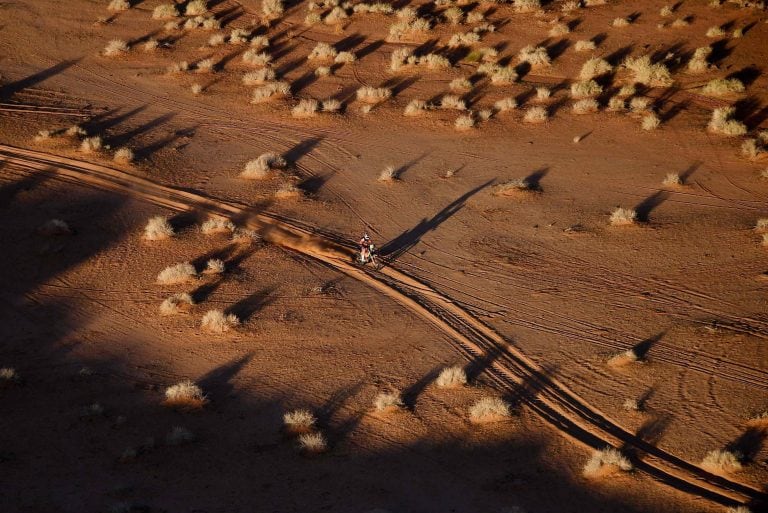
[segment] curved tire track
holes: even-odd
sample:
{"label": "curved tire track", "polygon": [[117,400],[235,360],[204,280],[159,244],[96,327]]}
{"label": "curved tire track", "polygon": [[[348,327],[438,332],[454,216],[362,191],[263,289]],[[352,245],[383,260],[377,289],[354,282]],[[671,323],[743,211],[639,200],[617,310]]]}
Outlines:
{"label": "curved tire track", "polygon": [[492,381],[505,391],[518,394],[520,402],[527,405],[542,418],[575,441],[593,448],[609,445],[621,448],[633,455],[637,468],[663,483],[722,504],[742,504],[766,501],[766,494],[758,488],[707,472],[637,437],[581,398],[492,330],[467,313],[450,298],[442,295],[428,285],[392,267],[387,267],[375,274],[350,264],[353,251],[340,237],[323,233],[309,226],[273,214],[250,211],[247,205],[229,203],[194,192],[169,187],[104,166],[0,144],[0,160],[34,171],[54,173],[60,177],[80,184],[131,195],[170,209],[180,211],[198,210],[235,219],[240,224],[257,231],[265,240],[302,253],[372,287],[421,317],[449,336],[461,352],[472,359],[498,355],[489,365],[486,372]]}

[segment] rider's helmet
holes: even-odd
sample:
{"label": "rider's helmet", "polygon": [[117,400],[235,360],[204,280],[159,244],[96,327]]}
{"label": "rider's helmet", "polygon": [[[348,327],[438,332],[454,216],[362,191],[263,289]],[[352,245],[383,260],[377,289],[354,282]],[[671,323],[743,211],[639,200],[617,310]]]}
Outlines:
{"label": "rider's helmet", "polygon": [[365,231],[363,238],[366,242],[370,241],[370,237],[368,233],[366,232]]}

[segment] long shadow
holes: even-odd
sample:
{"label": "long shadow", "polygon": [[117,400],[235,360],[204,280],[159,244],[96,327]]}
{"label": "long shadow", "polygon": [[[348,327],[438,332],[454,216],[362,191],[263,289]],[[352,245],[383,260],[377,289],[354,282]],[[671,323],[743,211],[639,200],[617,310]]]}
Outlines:
{"label": "long shadow", "polygon": [[303,157],[307,155],[323,141],[323,137],[319,136],[311,137],[300,142],[282,154],[289,163],[296,163]]}
{"label": "long shadow", "polygon": [[[9,206],[16,198],[19,194],[30,191],[35,188],[40,187],[53,178],[53,172],[40,172],[40,171],[22,177],[18,180],[9,183],[0,187],[0,209]],[[0,155],[0,171],[7,165]]]}
{"label": "long shadow", "polygon": [[412,85],[419,80],[419,76],[413,76],[407,77],[401,79],[397,78],[393,78],[389,79],[382,84],[381,87],[389,87],[392,91],[392,96],[395,97],[403,92]]}
{"label": "long shadow", "polygon": [[323,175],[319,175],[311,176],[303,180],[297,184],[297,187],[302,190],[309,195],[313,195],[318,193],[327,182],[332,176],[333,176],[334,172]]}
{"label": "long shadow", "polygon": [[461,210],[467,201],[473,196],[492,184],[495,180],[489,180],[464,194],[452,202],[431,218],[423,220],[414,227],[405,231],[395,238],[382,246],[381,250],[381,254],[391,260],[395,260],[405,253],[419,242],[423,236],[432,231],[436,230],[439,226]]}
{"label": "long shadow", "polygon": [[685,184],[688,180],[698,168],[702,165],[703,161],[694,161],[687,169],[680,174],[681,181]]}
{"label": "long shadow", "polygon": [[[172,134],[158,140],[135,150],[136,155],[140,159],[148,159],[157,152],[173,144],[180,139],[190,139],[194,134],[197,127],[196,126],[185,129],[175,130]],[[181,149],[181,147],[177,147],[177,149]]]}
{"label": "long shadow", "polygon": [[666,191],[657,191],[648,197],[635,206],[638,221],[643,222],[648,222],[651,212],[659,206],[669,197],[669,193]]}
{"label": "long shadow", "polygon": [[472,383],[478,379],[480,375],[490,368],[501,356],[503,352],[502,348],[492,347],[487,350],[484,355],[476,355],[465,365],[464,369],[468,382]]}
{"label": "long shadow", "polygon": [[109,138],[110,143],[114,145],[122,145],[143,134],[159,127],[171,121],[176,115],[176,113],[172,112],[162,115],[145,123],[140,125],[135,128],[121,134],[115,135]]}
{"label": "long shadow", "polygon": [[354,33],[356,34],[351,34],[333,44],[333,46],[338,52],[345,51],[350,51],[365,41],[365,36],[358,33]]}
{"label": "long shadow", "polygon": [[226,312],[234,314],[243,322],[249,320],[252,315],[275,301],[272,295],[275,289],[271,287],[267,287],[248,296],[242,299],[228,308]]}
{"label": "long shadow", "polygon": [[528,185],[531,190],[538,191],[542,190],[541,184],[541,180],[549,173],[549,167],[543,167],[536,170],[524,178]]}
{"label": "long shadow", "polygon": [[740,453],[743,457],[744,461],[749,462],[753,462],[760,452],[764,442],[768,436],[768,427],[764,426],[750,426],[735,440],[729,443],[726,447],[727,450]]}
{"label": "long shadow", "polygon": [[219,259],[223,261],[227,261],[237,249],[238,245],[235,243],[231,243],[222,248],[218,248],[207,252],[191,261],[197,270],[201,270],[208,260],[215,259]]}
{"label": "long shadow", "polygon": [[215,400],[219,399],[223,400],[230,396],[234,388],[232,381],[236,376],[250,361],[254,355],[253,353],[248,353],[242,357],[215,368],[197,380],[197,382],[205,392]]}
{"label": "long shadow", "polygon": [[66,60],[22,79],[0,86],[0,98],[6,99],[12,96],[22,90],[36,85],[48,79],[61,73],[77,63],[82,59]]}
{"label": "long shadow", "polygon": [[666,334],[666,331],[663,331],[649,338],[644,340],[637,344],[632,347],[632,351],[637,355],[638,359],[645,359],[650,350],[660,342]]}
{"label": "long shadow", "polygon": [[753,65],[750,65],[738,71],[728,74],[726,78],[731,79],[735,78],[741,81],[747,87],[751,85],[756,79],[760,77],[761,73],[761,69]]}
{"label": "long shadow", "polygon": [[373,41],[364,47],[356,51],[355,53],[358,59],[361,60],[374,52],[384,45],[385,41],[383,40],[377,40]]}
{"label": "long shadow", "polygon": [[147,103],[117,115],[112,116],[111,114],[101,115],[90,119],[84,123],[82,125],[89,134],[100,134],[113,127],[118,125],[142,112],[148,108]]}
{"label": "long shadow", "polygon": [[413,411],[416,407],[416,403],[418,399],[427,387],[431,383],[437,378],[442,368],[438,366],[432,369],[418,380],[401,392],[401,397],[406,407]]}
{"label": "long shadow", "polygon": [[348,400],[358,394],[363,389],[363,382],[359,382],[351,386],[339,390],[330,397],[316,412],[317,422],[318,426],[325,429],[332,446],[346,438],[357,427],[363,416],[362,412],[357,414],[346,420],[333,426],[332,423],[333,418],[343,407]]}
{"label": "long shadow", "polygon": [[634,48],[634,45],[627,45],[616,50],[611,53],[605,57],[605,60],[615,67],[619,65],[623,62],[625,58],[631,54]]}
{"label": "long shadow", "polygon": [[421,161],[425,159],[430,153],[426,152],[413,159],[399,167],[395,172],[394,176],[397,178],[401,178],[407,171],[411,169],[417,164]]}

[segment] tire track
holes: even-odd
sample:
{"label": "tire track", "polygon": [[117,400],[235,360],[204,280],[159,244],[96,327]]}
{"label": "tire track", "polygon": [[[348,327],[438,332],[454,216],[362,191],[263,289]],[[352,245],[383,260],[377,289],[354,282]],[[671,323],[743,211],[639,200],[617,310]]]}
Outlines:
{"label": "tire track", "polygon": [[375,289],[421,317],[451,338],[459,351],[472,359],[500,355],[488,365],[487,372],[491,380],[504,391],[518,394],[521,402],[574,441],[593,448],[609,445],[634,451],[636,468],[663,483],[722,504],[746,504],[768,499],[763,491],[753,486],[712,474],[640,439],[603,413],[589,404],[492,330],[471,316],[448,297],[442,295],[428,285],[392,267],[386,267],[378,274],[356,267],[351,262],[353,251],[349,245],[342,245],[317,230],[265,212],[251,212],[247,206],[229,203],[184,190],[176,189],[103,166],[4,145],[0,145],[0,157],[3,161],[16,164],[40,172],[51,172],[84,185],[134,196],[176,211],[200,210],[230,218],[260,234],[266,241],[306,255]]}

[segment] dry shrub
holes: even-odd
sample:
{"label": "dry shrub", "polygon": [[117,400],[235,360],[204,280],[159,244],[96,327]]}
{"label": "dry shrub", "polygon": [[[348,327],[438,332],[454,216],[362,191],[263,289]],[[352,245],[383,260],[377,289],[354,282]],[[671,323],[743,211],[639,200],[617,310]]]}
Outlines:
{"label": "dry shrub", "polygon": [[84,153],[93,153],[97,152],[101,150],[103,146],[103,139],[99,136],[95,136],[91,137],[87,137],[83,139],[80,146],[80,150]]}
{"label": "dry shrub", "polygon": [[[607,363],[611,366],[618,367],[630,364],[636,362],[641,361],[638,355],[633,349],[629,349],[614,356],[609,359]],[[630,224],[634,223],[634,217],[633,220]]]}
{"label": "dry shrub", "polygon": [[667,173],[663,181],[662,180],[662,185],[666,187],[679,187],[683,185],[681,177],[676,173]]}
{"label": "dry shrub", "polygon": [[104,49],[102,53],[104,56],[111,57],[123,55],[129,51],[129,47],[127,43],[123,40],[116,39],[110,41]]}
{"label": "dry shrub", "polygon": [[353,63],[358,59],[354,53],[347,51],[342,51],[337,54],[334,59],[334,62],[340,64],[346,64]]}
{"label": "dry shrub", "polygon": [[150,219],[144,229],[144,238],[151,241],[162,240],[166,239],[175,235],[174,230],[165,216],[155,216]]}
{"label": "dry shrub", "polygon": [[491,83],[494,85],[508,85],[513,83],[518,80],[518,75],[514,67],[510,66],[499,66],[491,75]]}
{"label": "dry shrub", "polygon": [[463,99],[458,96],[454,95],[445,95],[441,98],[440,105],[440,109],[462,110],[466,110],[466,104]]}
{"label": "dry shrub", "polygon": [[636,224],[637,215],[636,211],[632,209],[620,208],[616,208],[612,213],[609,220],[611,226],[630,226]]}
{"label": "dry shrub", "polygon": [[435,382],[439,388],[454,388],[463,386],[467,384],[467,378],[466,373],[462,367],[458,366],[443,368]]}
{"label": "dry shrub", "polygon": [[516,11],[521,12],[532,12],[541,9],[541,4],[540,0],[514,0],[513,6]]}
{"label": "dry shrub", "polygon": [[269,152],[261,155],[256,159],[254,159],[246,163],[244,170],[240,176],[247,179],[264,179],[270,176],[271,172],[277,169],[283,169],[286,165],[286,161],[282,156]]}
{"label": "dry shrub", "polygon": [[550,89],[546,87],[537,87],[536,90],[536,100],[542,102],[549,100],[552,94]]}
{"label": "dry shrub", "polygon": [[593,80],[585,80],[587,81],[576,82],[571,85],[570,91],[573,98],[578,99],[592,97],[599,95],[603,90],[602,86]]}
{"label": "dry shrub", "polygon": [[163,406],[185,409],[200,409],[208,402],[206,397],[199,386],[189,380],[185,380],[169,387],[165,391],[165,399],[163,402]]}
{"label": "dry shrub", "polygon": [[161,4],[155,7],[153,11],[152,18],[155,19],[166,19],[178,17],[179,15],[175,5],[171,3],[167,3],[165,4]]}
{"label": "dry shrub", "polygon": [[458,130],[468,130],[474,128],[476,123],[475,118],[471,115],[464,115],[460,116],[456,119],[454,123],[454,127]]}
{"label": "dry shrub", "polygon": [[254,90],[250,102],[255,104],[264,102],[272,99],[288,97],[291,94],[290,89],[290,85],[286,82],[280,81],[268,83]]}
{"label": "dry shrub", "polygon": [[127,164],[131,163],[134,159],[134,153],[131,149],[126,147],[123,147],[116,150],[113,159],[116,163]]}
{"label": "dry shrub", "polygon": [[637,412],[642,410],[641,402],[636,399],[626,399],[623,404],[623,409],[627,411],[633,411]]}
{"label": "dry shrub", "polygon": [[580,52],[592,51],[596,49],[596,45],[594,41],[588,40],[578,40],[575,45],[575,51]]}
{"label": "dry shrub", "polygon": [[655,130],[659,127],[661,123],[661,119],[655,113],[651,112],[642,117],[641,126],[642,130],[647,131],[651,131]]}
{"label": "dry shrub", "polygon": [[391,392],[383,392],[378,394],[375,398],[373,403],[376,411],[384,413],[400,410],[404,405],[400,393],[396,391]]}
{"label": "dry shrub", "polygon": [[285,183],[278,188],[274,195],[278,199],[295,199],[299,198],[303,196],[303,191],[298,187],[293,184]]}
{"label": "dry shrub", "polygon": [[667,67],[661,62],[656,63],[652,63],[650,56],[645,55],[640,57],[627,57],[624,62],[624,67],[633,72],[633,82],[651,86],[668,86],[672,84],[671,74]]}
{"label": "dry shrub", "polygon": [[732,78],[730,79],[714,79],[707,83],[702,89],[702,93],[708,95],[721,96],[744,92],[745,88],[744,84],[738,78]]}
{"label": "dry shrub", "polygon": [[767,152],[763,145],[758,139],[754,138],[748,138],[742,143],[741,150],[742,155],[751,160],[758,160]]}
{"label": "dry shrub", "polygon": [[611,112],[622,112],[626,110],[626,103],[623,98],[615,97],[610,97],[607,110]]}
{"label": "dry shrub", "polygon": [[170,446],[179,446],[189,444],[195,441],[196,438],[192,432],[185,428],[180,426],[175,426],[166,436],[166,444]]}
{"label": "dry shrub", "polygon": [[310,53],[307,58],[310,60],[333,60],[338,54],[337,50],[334,47],[327,43],[319,42],[313,49]]}
{"label": "dry shrub", "polygon": [[521,178],[515,178],[502,183],[494,187],[493,194],[497,196],[514,196],[523,193],[529,193],[533,191],[529,182]]}
{"label": "dry shrub", "polygon": [[203,316],[201,321],[201,325],[204,330],[210,333],[221,334],[229,331],[240,324],[240,321],[236,315],[232,314],[226,314],[221,310],[214,309],[206,312]]}
{"label": "dry shrub", "polygon": [[710,472],[719,474],[735,472],[742,469],[742,463],[743,455],[737,451],[723,450],[714,450],[709,452],[701,462],[701,467]]}
{"label": "dry shrub", "polygon": [[484,397],[479,400],[470,408],[469,412],[470,420],[475,423],[499,421],[508,418],[511,414],[510,408],[509,404],[500,398],[496,397]]}
{"label": "dry shrub", "polygon": [[266,66],[270,64],[272,60],[272,56],[268,53],[257,49],[250,49],[243,53],[242,58],[243,62],[250,65],[257,66]]}
{"label": "dry shrub", "polygon": [[169,266],[159,273],[156,279],[156,283],[162,285],[170,285],[186,283],[196,278],[197,277],[197,273],[193,265],[187,261]]}
{"label": "dry shrub", "polygon": [[724,30],[720,27],[718,26],[714,26],[707,29],[706,36],[710,38],[715,38],[724,37],[726,34]]}
{"label": "dry shrub", "polygon": [[293,434],[299,434],[308,433],[313,430],[317,420],[315,416],[309,410],[303,409],[299,409],[286,412],[283,416],[283,422],[286,432]]}
{"label": "dry shrub", "polygon": [[756,221],[754,230],[759,233],[761,233],[768,232],[768,218],[761,218]]}
{"label": "dry shrub", "polygon": [[315,115],[319,109],[320,105],[318,101],[314,99],[302,99],[292,110],[292,117],[302,118],[311,117]]}
{"label": "dry shrub", "polygon": [[708,125],[708,129],[712,132],[728,136],[737,136],[744,135],[747,131],[747,127],[741,122],[730,118],[735,114],[735,107],[723,107],[714,109],[711,120]]}
{"label": "dry shrub", "polygon": [[472,84],[470,80],[462,77],[463,78],[457,78],[453,80],[449,83],[449,88],[452,90],[468,90],[472,88]]}
{"label": "dry shrub", "polygon": [[222,274],[225,270],[225,263],[220,259],[209,259],[206,263],[206,267],[203,273],[206,274]]}
{"label": "dry shrub", "polygon": [[542,123],[547,121],[548,117],[548,113],[547,109],[541,106],[534,106],[527,109],[523,118],[525,122],[532,123]]}
{"label": "dry shrub", "polygon": [[73,231],[66,222],[60,219],[50,219],[37,229],[37,231],[40,235],[47,236],[54,236],[71,235]]}
{"label": "dry shrub", "polygon": [[568,25],[564,23],[560,22],[555,22],[552,26],[548,34],[552,37],[558,37],[570,33],[570,29]]}
{"label": "dry shrub", "polygon": [[236,28],[231,31],[229,38],[229,43],[234,45],[247,43],[251,35],[251,31],[244,29]]}
{"label": "dry shrub", "polygon": [[357,90],[356,95],[358,101],[371,104],[376,104],[384,101],[390,98],[392,95],[391,89],[383,87],[377,88],[369,86],[363,86]]}
{"label": "dry shrub", "polygon": [[596,477],[610,474],[619,470],[626,472],[633,470],[633,465],[620,451],[612,447],[607,447],[600,450],[596,450],[585,465],[583,471],[586,476]]}
{"label": "dry shrub", "polygon": [[453,25],[460,25],[464,18],[464,12],[460,8],[456,7],[450,7],[443,12],[442,16]]}
{"label": "dry shrub", "polygon": [[264,16],[268,19],[274,19],[282,15],[285,9],[282,0],[262,0],[262,12]]}
{"label": "dry shrub", "polygon": [[20,382],[21,378],[14,368],[5,367],[0,369],[0,387],[13,385]]}
{"label": "dry shrub", "polygon": [[203,91],[203,86],[197,83],[190,85],[190,91],[191,91],[193,95],[198,95],[202,93]]}
{"label": "dry shrub", "polygon": [[307,455],[313,455],[320,454],[327,451],[327,442],[322,433],[316,432],[306,433],[300,435],[298,439],[300,449]]}
{"label": "dry shrub", "polygon": [[332,113],[336,113],[341,111],[342,104],[339,100],[333,99],[329,99],[322,102],[321,108],[323,112]]}
{"label": "dry shrub", "polygon": [[394,181],[398,179],[397,172],[398,171],[396,167],[391,165],[385,167],[380,174],[378,178],[379,181],[390,182]]}
{"label": "dry shrub", "polygon": [[520,50],[518,57],[519,62],[526,62],[533,67],[539,67],[548,66],[551,64],[551,60],[545,47],[529,45]]}
{"label": "dry shrub", "polygon": [[319,77],[323,77],[330,76],[332,73],[332,68],[328,66],[320,66],[316,68],[314,72],[315,76]]}
{"label": "dry shrub", "polygon": [[235,229],[235,225],[229,219],[216,217],[214,218],[210,218],[201,225],[201,232],[206,235],[210,235],[224,233],[232,233]]}
{"label": "dry shrub", "polygon": [[215,63],[212,58],[206,58],[208,59],[203,59],[197,62],[195,66],[195,72],[200,73],[209,73],[214,71],[214,67]]}
{"label": "dry shrub", "polygon": [[687,18],[678,18],[670,25],[674,28],[679,28],[686,27],[690,25],[690,23]]}
{"label": "dry shrub", "polygon": [[666,17],[671,16],[674,11],[673,7],[667,6],[665,6],[661,8],[659,15],[662,17]]}
{"label": "dry shrub", "polygon": [[584,98],[574,103],[572,109],[575,114],[585,114],[594,113],[599,110],[599,106],[596,100],[592,98]]}
{"label": "dry shrub", "polygon": [[244,74],[242,78],[242,83],[247,86],[258,85],[262,85],[268,82],[275,80],[276,76],[275,71],[271,68],[264,68]]}
{"label": "dry shrub", "polygon": [[349,17],[346,11],[340,6],[335,6],[323,19],[323,23],[330,25],[334,25],[344,23]]}
{"label": "dry shrub", "polygon": [[708,71],[711,66],[708,59],[712,52],[712,48],[709,46],[697,48],[694,52],[694,55],[688,63],[687,68],[690,73],[702,73]]}
{"label": "dry shrub", "polygon": [[394,13],[394,9],[392,5],[380,2],[374,3],[363,3],[355,4],[352,9],[355,14],[380,14],[389,15]]}
{"label": "dry shrub", "polygon": [[449,59],[443,56],[432,53],[420,57],[418,63],[432,70],[437,69],[446,69],[451,67],[451,63]]}
{"label": "dry shrub", "polygon": [[650,104],[650,99],[646,97],[633,97],[630,101],[629,106],[631,111],[636,114],[643,114],[647,112],[649,108]]}
{"label": "dry shrub", "polygon": [[161,304],[159,309],[161,315],[166,316],[175,315],[187,312],[194,303],[192,297],[187,293],[176,293],[164,300]]}
{"label": "dry shrub", "polygon": [[507,97],[494,102],[494,108],[499,112],[504,112],[516,109],[517,107],[517,102],[515,98],[511,97]]}
{"label": "dry shrub", "polygon": [[631,22],[628,18],[624,18],[620,17],[619,18],[615,18],[612,22],[612,26],[618,28],[623,28],[629,26]]}
{"label": "dry shrub", "polygon": [[637,90],[636,86],[633,84],[624,84],[619,90],[617,94],[618,97],[628,97],[632,96],[636,94]]}
{"label": "dry shrub", "polygon": [[580,71],[579,79],[587,81],[610,72],[614,69],[606,60],[598,57],[594,57],[585,62]]}
{"label": "dry shrub", "polygon": [[388,40],[391,42],[397,42],[411,40],[422,37],[427,32],[431,30],[431,25],[429,21],[423,18],[414,18],[398,22],[390,26]]}
{"label": "dry shrub", "polygon": [[179,61],[168,66],[166,70],[167,74],[176,74],[188,71],[189,69],[189,63],[186,61]]}
{"label": "dry shrub", "polygon": [[446,45],[450,48],[469,47],[479,42],[481,38],[477,32],[471,31],[473,32],[461,33],[453,34]]}
{"label": "dry shrub", "polygon": [[426,101],[415,99],[409,102],[404,111],[404,115],[409,116],[415,116],[420,115],[430,109]]}
{"label": "dry shrub", "polygon": [[726,508],[726,513],[753,513],[751,509],[749,507],[741,505],[737,505],[739,506],[734,506]]}
{"label": "dry shrub", "polygon": [[107,7],[107,11],[118,12],[127,10],[131,8],[131,5],[128,0],[111,0]]}

